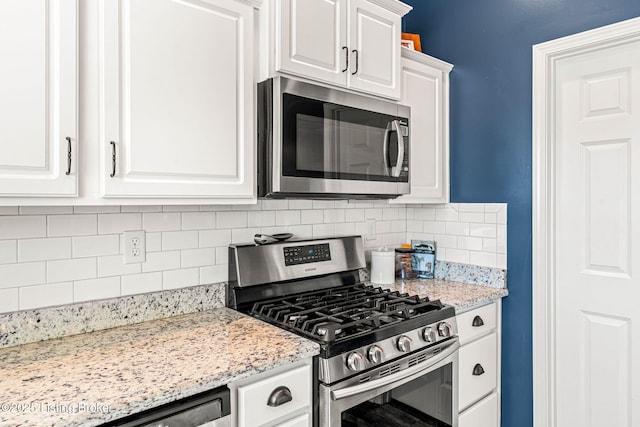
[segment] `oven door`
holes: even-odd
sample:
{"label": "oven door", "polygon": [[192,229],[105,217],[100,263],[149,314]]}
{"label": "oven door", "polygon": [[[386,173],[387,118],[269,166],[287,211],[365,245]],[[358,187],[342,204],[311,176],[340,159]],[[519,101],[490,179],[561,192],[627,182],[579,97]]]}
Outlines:
{"label": "oven door", "polygon": [[322,427],[377,425],[386,426],[458,427],[458,352],[459,344],[457,338],[406,356],[369,371],[330,386],[320,385],[319,424]]}

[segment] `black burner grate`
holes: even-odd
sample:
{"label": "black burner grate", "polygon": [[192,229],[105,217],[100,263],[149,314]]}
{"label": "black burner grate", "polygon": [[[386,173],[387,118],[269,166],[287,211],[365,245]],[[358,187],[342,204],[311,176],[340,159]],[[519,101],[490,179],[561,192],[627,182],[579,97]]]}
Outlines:
{"label": "black burner grate", "polygon": [[432,301],[428,299],[361,284],[355,284],[319,291],[307,292],[287,297],[263,301],[254,304],[250,314],[321,342],[330,343],[343,339],[347,339],[397,324],[405,320],[413,319],[443,308],[440,300]]}

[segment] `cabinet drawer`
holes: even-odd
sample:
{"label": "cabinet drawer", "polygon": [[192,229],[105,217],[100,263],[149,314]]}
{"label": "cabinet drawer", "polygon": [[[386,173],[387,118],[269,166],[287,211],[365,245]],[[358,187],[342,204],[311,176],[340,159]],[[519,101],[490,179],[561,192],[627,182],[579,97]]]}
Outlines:
{"label": "cabinet drawer", "polygon": [[456,316],[456,319],[459,331],[460,344],[463,345],[466,343],[495,329],[496,325],[496,304],[492,302],[492,304],[475,309]]}
{"label": "cabinet drawer", "polygon": [[498,403],[497,394],[493,393],[485,399],[470,408],[459,416],[459,427],[498,427]]}
{"label": "cabinet drawer", "polygon": [[277,425],[276,427],[310,427],[311,423],[310,419],[310,415],[307,413],[286,421]]}
{"label": "cabinet drawer", "polygon": [[[276,375],[238,388],[238,427],[254,427],[266,424],[283,416],[310,405],[311,401],[311,371],[309,366],[302,366],[291,371]],[[268,406],[267,403],[273,391],[282,386],[287,388],[291,391],[292,400],[277,406]]]}
{"label": "cabinet drawer", "polygon": [[489,394],[496,388],[497,380],[497,347],[496,334],[492,333],[486,337],[460,348],[459,357],[459,411],[462,411],[483,397]]}

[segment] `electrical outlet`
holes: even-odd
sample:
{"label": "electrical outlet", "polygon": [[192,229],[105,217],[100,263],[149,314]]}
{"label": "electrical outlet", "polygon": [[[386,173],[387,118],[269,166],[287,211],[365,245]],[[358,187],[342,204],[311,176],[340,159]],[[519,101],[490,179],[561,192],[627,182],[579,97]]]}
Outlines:
{"label": "electrical outlet", "polygon": [[145,232],[144,230],[137,231],[124,231],[124,264],[137,263],[141,263],[146,261],[146,247]]}
{"label": "electrical outlet", "polygon": [[372,219],[366,219],[367,233],[365,239],[368,240],[375,240],[376,238],[376,222],[375,218],[370,218]]}

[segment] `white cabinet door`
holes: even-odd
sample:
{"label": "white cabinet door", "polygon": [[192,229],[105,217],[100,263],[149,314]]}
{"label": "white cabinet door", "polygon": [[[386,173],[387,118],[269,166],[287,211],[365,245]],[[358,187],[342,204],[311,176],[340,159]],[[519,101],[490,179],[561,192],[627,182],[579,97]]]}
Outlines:
{"label": "white cabinet door", "polygon": [[118,1],[102,0],[100,11],[101,63],[101,136],[103,167],[101,182],[102,195],[106,197],[233,198],[250,198],[255,196],[253,47],[253,8],[248,4],[226,0],[126,0]]}
{"label": "white cabinet door", "polygon": [[451,65],[420,53],[402,48],[402,96],[400,102],[411,107],[410,130],[410,176],[411,194],[392,200],[397,203],[449,203],[449,104],[448,100],[449,88],[449,73],[452,67]]}
{"label": "white cabinet door", "polygon": [[277,427],[309,427],[311,426],[311,422],[310,415],[308,414],[304,414],[284,422],[277,425]]}
{"label": "white cabinet door", "polygon": [[349,53],[345,26],[347,6],[347,0],[277,0],[276,5],[276,31],[281,32],[275,36],[280,46],[276,50],[276,71],[287,72],[307,76],[313,79],[341,85],[345,85],[347,77],[347,57]]}
{"label": "white cabinet door", "polygon": [[351,51],[350,67],[348,73],[348,86],[357,90],[396,99],[400,99],[400,61],[401,17],[397,14],[381,7],[367,0],[350,0],[349,19],[349,43]]}
{"label": "white cabinet door", "polygon": [[[72,0],[1,0],[0,5],[0,55],[2,62],[0,69],[0,167],[0,196],[73,196],[77,194],[77,170],[75,162],[77,151],[77,0]],[[72,162],[69,171],[68,158],[69,148],[72,153]]]}

